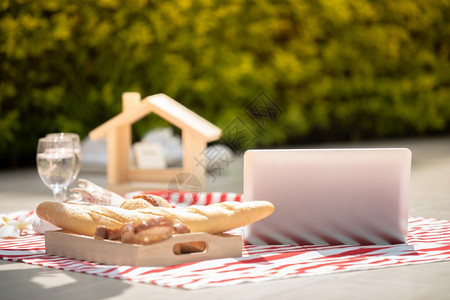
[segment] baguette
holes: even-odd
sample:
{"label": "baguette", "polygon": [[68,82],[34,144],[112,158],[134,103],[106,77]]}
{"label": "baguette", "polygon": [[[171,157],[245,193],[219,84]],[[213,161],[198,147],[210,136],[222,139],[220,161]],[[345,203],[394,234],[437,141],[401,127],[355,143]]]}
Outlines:
{"label": "baguette", "polygon": [[125,222],[141,221],[149,217],[135,212],[122,209],[118,207],[97,205],[82,205],[57,202],[50,202],[48,201],[40,203],[36,209],[36,213],[39,218],[43,219],[56,226],[68,231],[82,235],[93,236],[98,225],[113,229],[120,228]]}
{"label": "baguette", "polygon": [[273,205],[269,202],[265,201],[253,201],[249,202],[227,202],[211,204],[207,206],[199,206],[195,205],[186,207],[173,208],[157,207],[150,207],[135,210],[142,214],[164,216],[170,218],[176,223],[183,223],[193,232],[204,232],[214,234],[220,233],[250,224],[270,215],[274,209]]}
{"label": "baguette", "polygon": [[36,212],[39,217],[60,228],[78,234],[90,236],[94,235],[97,226],[104,226],[110,228],[118,228],[128,222],[140,221],[147,220],[152,217],[161,216],[167,217],[175,223],[183,223],[193,232],[204,232],[213,234],[220,233],[247,225],[268,216],[273,212],[274,208],[270,202],[264,201],[253,201],[249,202],[226,202],[213,204],[206,206],[194,206],[170,208],[166,207],[156,207],[152,206],[135,209],[126,209],[122,207],[116,207],[96,205],[81,205],[56,202],[43,202],[36,208]]}

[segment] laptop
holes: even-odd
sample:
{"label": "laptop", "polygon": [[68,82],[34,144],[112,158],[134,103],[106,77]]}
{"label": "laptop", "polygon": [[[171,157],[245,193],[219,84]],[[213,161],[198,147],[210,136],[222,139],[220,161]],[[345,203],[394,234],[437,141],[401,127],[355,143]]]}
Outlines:
{"label": "laptop", "polygon": [[276,208],[273,214],[244,228],[244,239],[247,244],[262,245],[369,245],[406,243],[412,151],[406,148],[368,148],[366,149],[293,149],[271,150],[249,150],[244,153],[243,201],[264,200],[272,202]]}

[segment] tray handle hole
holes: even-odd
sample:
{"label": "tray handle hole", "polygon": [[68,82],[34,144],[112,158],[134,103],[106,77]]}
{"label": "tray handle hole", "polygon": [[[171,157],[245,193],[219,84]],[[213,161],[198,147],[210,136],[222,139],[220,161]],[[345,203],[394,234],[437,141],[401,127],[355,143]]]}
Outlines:
{"label": "tray handle hole", "polygon": [[178,243],[173,246],[173,253],[176,255],[181,255],[195,253],[206,253],[207,249],[207,245],[206,242],[202,241],[196,241],[192,242]]}

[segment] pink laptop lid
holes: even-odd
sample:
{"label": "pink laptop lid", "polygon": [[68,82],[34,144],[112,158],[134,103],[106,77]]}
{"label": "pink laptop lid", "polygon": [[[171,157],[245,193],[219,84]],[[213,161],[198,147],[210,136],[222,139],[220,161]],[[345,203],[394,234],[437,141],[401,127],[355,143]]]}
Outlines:
{"label": "pink laptop lid", "polygon": [[244,186],[243,193],[244,201],[265,200],[272,202],[275,206],[274,214],[244,228],[244,236],[246,243],[251,244],[333,245],[340,244],[385,244],[402,243],[406,241],[411,163],[411,151],[405,148],[372,149],[301,149],[269,150],[248,150],[244,155]]}

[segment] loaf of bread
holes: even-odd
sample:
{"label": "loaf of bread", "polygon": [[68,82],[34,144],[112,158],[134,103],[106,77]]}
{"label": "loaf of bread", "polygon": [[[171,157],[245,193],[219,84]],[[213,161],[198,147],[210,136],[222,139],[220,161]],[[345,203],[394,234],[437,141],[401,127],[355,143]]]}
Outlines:
{"label": "loaf of bread", "polygon": [[[184,224],[193,232],[220,233],[250,224],[268,216],[274,211],[274,207],[270,202],[264,201],[238,202],[226,202],[213,204],[206,206],[194,206],[170,208],[166,207],[155,207],[150,204],[146,208],[146,205],[133,205],[133,200],[128,200],[120,207],[116,207],[96,205],[81,205],[56,202],[44,202],[39,205],[36,210],[36,214],[41,218],[56,226],[68,231],[75,233],[89,236],[93,236],[97,226],[104,226],[110,228],[117,228],[128,222],[141,221],[157,216],[164,216],[169,218],[175,223],[180,223]],[[138,207],[138,209],[127,209],[127,207]]]}
{"label": "loaf of bread", "polygon": [[49,201],[40,203],[36,209],[36,213],[39,218],[43,219],[56,226],[70,232],[89,236],[93,236],[97,226],[104,226],[111,229],[118,228],[127,222],[142,221],[146,216],[143,215],[130,210],[125,210],[121,208],[112,206],[71,204],[58,202],[47,202]]}

